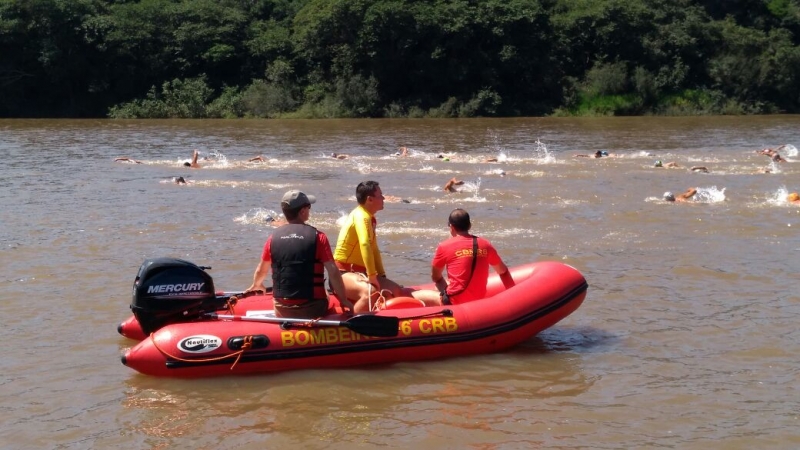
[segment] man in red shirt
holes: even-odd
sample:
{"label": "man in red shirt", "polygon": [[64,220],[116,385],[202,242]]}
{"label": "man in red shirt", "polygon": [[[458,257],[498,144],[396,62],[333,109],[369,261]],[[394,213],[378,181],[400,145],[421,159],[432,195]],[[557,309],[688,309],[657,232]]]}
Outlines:
{"label": "man in red shirt", "polygon": [[[462,209],[456,209],[451,212],[448,222],[451,238],[439,244],[436,250],[432,263],[431,276],[439,291],[447,294],[450,304],[462,303],[483,298],[485,297],[490,264],[500,276],[506,288],[514,285],[507,267],[503,262],[495,249],[488,240],[470,234],[471,223],[469,213]],[[443,277],[443,270],[446,268],[449,281]],[[448,305],[448,299],[443,299],[443,303]]]}

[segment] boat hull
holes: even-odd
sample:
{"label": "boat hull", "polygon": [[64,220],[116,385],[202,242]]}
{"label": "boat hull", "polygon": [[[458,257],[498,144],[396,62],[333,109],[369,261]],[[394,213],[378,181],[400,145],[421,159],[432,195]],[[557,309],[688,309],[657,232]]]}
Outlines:
{"label": "boat hull", "polygon": [[[166,325],[124,353],[122,359],[124,364],[142,373],[155,376],[182,377],[199,377],[249,374],[300,369],[350,367],[367,364],[383,364],[404,361],[418,361],[503,351],[520,343],[555,324],[575,311],[583,303],[588,286],[583,276],[571,266],[555,262],[542,262],[511,268],[516,285],[506,290],[497,276],[490,277],[487,287],[487,298],[462,304],[439,307],[422,307],[380,311],[375,315],[399,317],[398,335],[394,337],[374,337],[362,335],[344,326],[285,326],[288,324],[214,320]],[[251,307],[270,304],[268,297],[249,302]],[[347,320],[347,316],[333,316],[325,317],[326,322]]]}

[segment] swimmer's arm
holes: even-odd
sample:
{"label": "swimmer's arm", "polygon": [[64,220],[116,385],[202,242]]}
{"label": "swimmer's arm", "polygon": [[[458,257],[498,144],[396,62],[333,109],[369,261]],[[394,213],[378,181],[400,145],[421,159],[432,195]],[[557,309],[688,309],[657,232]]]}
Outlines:
{"label": "swimmer's arm", "polygon": [[694,196],[697,192],[696,188],[689,188],[685,193],[681,194],[681,198],[687,199],[687,200]]}

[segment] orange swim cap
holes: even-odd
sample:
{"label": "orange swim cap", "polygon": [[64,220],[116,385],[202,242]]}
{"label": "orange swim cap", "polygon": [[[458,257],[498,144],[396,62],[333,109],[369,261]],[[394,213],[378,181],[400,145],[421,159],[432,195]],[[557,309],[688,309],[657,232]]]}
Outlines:
{"label": "orange swim cap", "polygon": [[792,202],[800,200],[800,195],[796,192],[792,192],[794,193],[790,193],[787,197],[787,201]]}

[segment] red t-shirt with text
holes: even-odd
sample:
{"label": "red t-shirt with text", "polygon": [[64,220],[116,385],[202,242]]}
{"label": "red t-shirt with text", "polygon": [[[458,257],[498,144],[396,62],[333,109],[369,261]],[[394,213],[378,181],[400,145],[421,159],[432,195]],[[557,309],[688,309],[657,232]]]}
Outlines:
{"label": "red t-shirt with text", "polygon": [[[447,294],[461,292],[450,300],[455,304],[483,298],[486,293],[486,288],[490,266],[498,265],[501,261],[496,250],[488,240],[478,237],[477,241],[478,247],[475,269],[470,280],[470,274],[473,262],[473,241],[472,236],[462,236],[458,235],[440,243],[436,250],[432,263],[433,267],[446,268],[448,283]],[[462,292],[461,291],[469,279],[469,286]]]}

